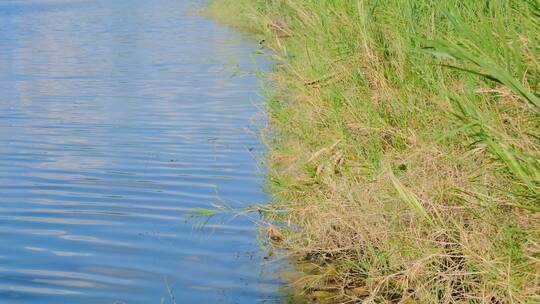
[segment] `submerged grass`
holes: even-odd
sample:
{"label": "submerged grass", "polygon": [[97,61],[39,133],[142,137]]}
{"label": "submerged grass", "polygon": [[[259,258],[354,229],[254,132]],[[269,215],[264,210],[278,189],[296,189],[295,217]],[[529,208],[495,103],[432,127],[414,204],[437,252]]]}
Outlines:
{"label": "submerged grass", "polygon": [[267,215],[279,225],[279,246],[288,250],[297,261],[302,275],[290,282],[307,296],[332,303],[538,303],[540,299],[540,45],[540,4],[538,0],[445,1],[423,0],[335,0],[214,0],[206,12],[220,20],[258,33],[274,54],[276,65],[270,76],[274,86],[266,100],[273,135],[268,137],[269,188],[276,198],[275,205],[281,212]]}

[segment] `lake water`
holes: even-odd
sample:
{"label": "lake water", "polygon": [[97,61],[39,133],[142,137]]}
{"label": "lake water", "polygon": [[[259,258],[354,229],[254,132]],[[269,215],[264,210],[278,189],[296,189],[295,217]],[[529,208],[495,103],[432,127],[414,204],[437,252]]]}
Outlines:
{"label": "lake water", "polygon": [[193,7],[204,2],[184,0],[0,0],[0,303],[272,303],[276,298],[276,285],[256,241],[257,226],[245,217],[221,217],[201,226],[200,220],[191,219],[186,214],[198,207],[207,208],[213,203],[236,208],[268,200],[263,191],[264,173],[257,162],[257,155],[263,151],[257,135],[257,126],[263,122],[256,76],[243,71],[268,67],[268,62],[256,55],[257,43],[225,27],[190,13]]}

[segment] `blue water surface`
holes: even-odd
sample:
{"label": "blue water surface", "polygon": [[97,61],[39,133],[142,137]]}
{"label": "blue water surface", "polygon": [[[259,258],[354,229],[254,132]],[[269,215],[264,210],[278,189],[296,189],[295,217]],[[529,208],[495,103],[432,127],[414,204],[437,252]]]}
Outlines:
{"label": "blue water surface", "polygon": [[237,208],[268,200],[263,192],[264,174],[255,157],[263,150],[256,131],[264,120],[256,77],[244,71],[268,67],[268,62],[256,54],[256,43],[225,27],[190,12],[204,1],[172,0],[0,0],[0,303],[270,303],[276,299],[276,282],[264,262],[256,238],[256,225],[249,218],[224,216],[211,221],[201,228],[201,221],[187,217],[188,212],[215,204]]}

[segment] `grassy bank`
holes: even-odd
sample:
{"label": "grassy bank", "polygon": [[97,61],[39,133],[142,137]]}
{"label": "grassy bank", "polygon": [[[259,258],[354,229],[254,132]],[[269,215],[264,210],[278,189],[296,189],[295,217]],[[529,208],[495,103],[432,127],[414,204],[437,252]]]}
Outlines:
{"label": "grassy bank", "polygon": [[277,64],[270,76],[273,82],[267,105],[271,123],[270,151],[268,157],[270,191],[277,197],[274,205],[283,211],[269,216],[278,223],[284,239],[279,243],[296,259],[303,274],[292,282],[308,295],[332,303],[353,303],[362,301],[402,303],[532,303],[540,301],[540,83],[540,2],[536,0],[495,0],[491,1],[375,0],[215,0],[207,11],[217,19],[255,32],[265,39],[264,45],[272,49]]}

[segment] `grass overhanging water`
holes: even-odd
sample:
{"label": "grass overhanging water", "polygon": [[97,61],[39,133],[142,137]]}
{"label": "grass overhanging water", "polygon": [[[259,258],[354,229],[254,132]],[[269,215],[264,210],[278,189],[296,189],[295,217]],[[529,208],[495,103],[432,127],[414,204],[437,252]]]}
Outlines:
{"label": "grass overhanging water", "polygon": [[279,226],[279,246],[293,255],[302,274],[290,282],[310,298],[331,303],[534,303],[540,299],[540,0],[446,1],[420,0],[348,0],[330,1],[308,0],[214,0],[206,10],[214,19],[257,33],[264,47],[271,48],[276,64],[270,76],[273,86],[266,97],[272,135],[268,137],[269,190],[276,196],[273,206],[281,211],[266,215]]}

